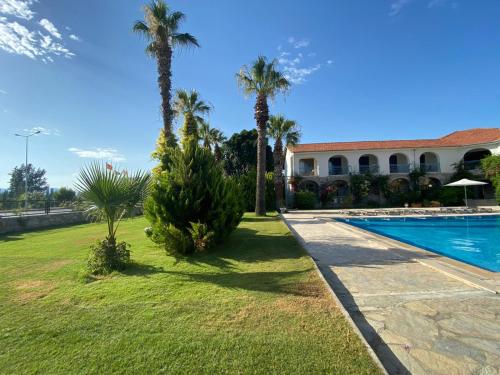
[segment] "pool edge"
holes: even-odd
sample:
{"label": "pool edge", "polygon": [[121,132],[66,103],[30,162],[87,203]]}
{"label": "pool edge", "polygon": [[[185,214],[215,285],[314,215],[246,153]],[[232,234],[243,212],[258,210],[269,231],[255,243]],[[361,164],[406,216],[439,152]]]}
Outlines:
{"label": "pool edge", "polygon": [[[453,258],[401,241],[385,235],[370,231],[352,224],[347,223],[339,218],[332,218],[336,224],[340,224],[345,228],[352,231],[357,231],[392,246],[397,246],[416,253],[424,255],[432,255],[432,257],[422,259],[416,256],[413,260],[425,266],[430,267],[451,277],[459,280],[467,284],[496,294],[500,294],[500,273],[487,270]],[[326,219],[322,219],[333,227],[333,221]]]}

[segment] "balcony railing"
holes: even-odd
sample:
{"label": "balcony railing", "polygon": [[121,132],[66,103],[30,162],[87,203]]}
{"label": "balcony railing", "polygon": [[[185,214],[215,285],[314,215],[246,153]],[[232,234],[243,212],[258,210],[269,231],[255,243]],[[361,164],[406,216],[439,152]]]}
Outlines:
{"label": "balcony railing", "polygon": [[390,164],[390,173],[409,173],[410,168],[409,165],[410,164]]}
{"label": "balcony railing", "polygon": [[349,173],[348,168],[347,166],[334,166],[330,165],[329,168],[329,175],[346,175]]}
{"label": "balcony railing", "polygon": [[362,174],[367,174],[369,173],[374,174],[379,172],[379,166],[375,164],[371,164],[373,165],[359,165],[359,172]]}
{"label": "balcony railing", "polygon": [[420,166],[420,170],[424,172],[438,172],[440,171],[440,167],[438,163],[421,163]]}
{"label": "balcony railing", "polygon": [[302,169],[300,170],[299,171],[299,175],[302,176],[315,176],[317,175],[314,169]]}

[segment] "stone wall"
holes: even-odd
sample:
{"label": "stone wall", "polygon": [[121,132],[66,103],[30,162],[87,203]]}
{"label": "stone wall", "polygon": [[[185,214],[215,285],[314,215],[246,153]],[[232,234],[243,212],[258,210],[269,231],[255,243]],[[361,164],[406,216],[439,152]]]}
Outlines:
{"label": "stone wall", "polygon": [[89,221],[86,217],[83,212],[68,212],[66,213],[55,213],[47,215],[35,215],[29,216],[29,215],[13,217],[6,217],[0,218],[0,234],[6,234],[10,233],[34,230],[44,228],[78,224],[85,223]]}

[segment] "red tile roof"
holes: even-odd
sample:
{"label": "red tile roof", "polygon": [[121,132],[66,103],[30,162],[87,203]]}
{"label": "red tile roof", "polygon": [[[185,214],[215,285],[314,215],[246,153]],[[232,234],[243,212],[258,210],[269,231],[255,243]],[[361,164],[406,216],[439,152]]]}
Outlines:
{"label": "red tile roof", "polygon": [[391,149],[414,148],[449,147],[464,146],[500,141],[500,128],[478,128],[467,130],[454,132],[438,139],[404,140],[374,141],[346,142],[319,143],[303,144],[298,144],[290,148],[291,151],[296,153],[307,152],[338,151],[368,150],[373,149]]}

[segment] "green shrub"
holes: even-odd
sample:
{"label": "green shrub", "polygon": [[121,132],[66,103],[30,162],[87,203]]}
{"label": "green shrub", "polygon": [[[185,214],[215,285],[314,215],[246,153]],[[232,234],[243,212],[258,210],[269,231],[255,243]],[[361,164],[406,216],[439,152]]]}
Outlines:
{"label": "green shrub", "polygon": [[76,192],[70,188],[62,187],[58,190],[58,191],[53,194],[53,199],[58,203],[56,204],[60,204],[64,202],[70,202],[76,199]]}
{"label": "green shrub", "polygon": [[[244,207],[245,211],[250,212],[255,211],[256,187],[256,180],[257,174],[254,168],[244,174],[234,177],[241,190],[242,196],[244,203]],[[274,182],[274,174],[271,172],[266,172],[266,211],[272,211],[276,210],[276,202]]]}
{"label": "green shrub", "polygon": [[481,160],[481,165],[486,177],[489,178],[495,188],[496,199],[500,204],[500,155],[491,155]]}
{"label": "green shrub", "polygon": [[97,275],[97,274],[104,275],[111,273],[114,270],[123,270],[130,261],[130,245],[125,242],[122,242],[115,244],[106,239],[98,242],[94,245],[91,246],[87,264],[88,271],[92,274]]}
{"label": "green shrub", "polygon": [[243,195],[236,181],[232,178],[224,176],[222,168],[208,149],[199,146],[194,142],[187,142],[184,150],[177,148],[169,150],[169,163],[164,166],[164,170],[155,173],[150,196],[145,205],[145,213],[152,226],[146,231],[154,242],[163,246],[168,253],[176,255],[192,254],[196,251],[205,251],[215,243],[223,241],[236,227],[239,223],[243,214]]}
{"label": "green shrub", "polygon": [[460,206],[464,204],[463,199],[464,199],[464,195],[463,188],[457,189],[459,188],[447,187],[449,188],[445,188],[441,189],[439,196],[439,200],[442,204],[444,206]]}
{"label": "green shrub", "polygon": [[316,198],[316,194],[312,192],[306,191],[300,191],[295,193],[295,204],[297,208],[302,209],[313,209],[315,208],[317,199]]}
{"label": "green shrub", "polygon": [[350,177],[350,185],[354,203],[359,203],[363,201],[363,199],[367,197],[369,193],[371,184],[369,175],[357,174],[352,174]]}

